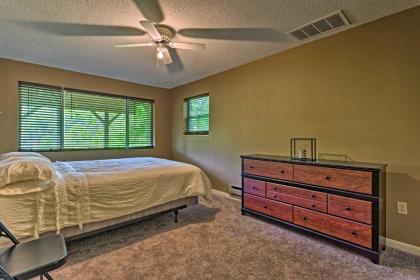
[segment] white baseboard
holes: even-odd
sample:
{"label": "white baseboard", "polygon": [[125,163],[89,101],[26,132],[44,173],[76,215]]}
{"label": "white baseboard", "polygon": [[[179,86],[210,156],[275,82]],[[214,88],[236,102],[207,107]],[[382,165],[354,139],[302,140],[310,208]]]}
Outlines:
{"label": "white baseboard", "polygon": [[214,189],[212,189],[212,193],[215,195],[221,196],[227,198],[232,199],[238,201],[242,200],[240,199],[242,198],[231,195],[228,193]]}
{"label": "white baseboard", "polygon": [[386,246],[391,248],[399,250],[413,255],[420,256],[420,247],[409,244],[395,240],[387,238],[386,241]]}
{"label": "white baseboard", "polygon": [[[387,238],[386,239],[386,246],[394,249],[408,253],[413,255],[420,256],[420,247],[409,244],[395,240]],[[221,196],[227,198],[239,201],[242,199],[239,197],[237,197],[225,192],[213,189],[212,188],[212,193],[215,195]]]}

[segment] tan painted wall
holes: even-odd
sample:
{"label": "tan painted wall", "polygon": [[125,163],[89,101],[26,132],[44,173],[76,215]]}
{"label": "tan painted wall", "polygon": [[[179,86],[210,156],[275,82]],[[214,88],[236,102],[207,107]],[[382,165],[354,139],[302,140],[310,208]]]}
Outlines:
{"label": "tan painted wall", "polygon": [[[172,90],[173,100],[173,158],[197,164],[209,174],[215,187],[225,191],[229,183],[240,185],[240,155],[250,153],[289,154],[289,138],[296,136],[312,136],[317,138],[319,152],[346,155],[357,161],[388,163],[388,238],[420,246],[420,40],[419,32],[420,21],[420,7],[399,14],[251,63]],[[211,112],[211,130],[209,136],[184,136],[183,107],[183,97],[210,92]],[[408,201],[408,214],[404,216],[396,214],[396,200]]]}
{"label": "tan painted wall", "polygon": [[168,90],[100,77],[32,64],[3,59],[0,59],[0,110],[2,113],[0,116],[0,152],[16,151],[18,147],[18,81],[23,81],[68,87],[87,90],[130,96],[149,98],[155,100],[155,133],[156,145],[154,149],[114,150],[100,151],[54,152],[43,153],[54,160],[98,159],[103,158],[113,158],[145,155],[149,156],[170,157],[170,116],[171,108]]}

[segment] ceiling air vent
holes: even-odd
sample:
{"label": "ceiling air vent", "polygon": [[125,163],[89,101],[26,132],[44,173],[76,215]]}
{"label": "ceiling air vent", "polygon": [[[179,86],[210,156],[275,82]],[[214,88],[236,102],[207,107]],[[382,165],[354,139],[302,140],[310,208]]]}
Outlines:
{"label": "ceiling air vent", "polygon": [[350,25],[350,23],[341,10],[337,11],[324,17],[311,22],[310,23],[293,30],[287,33],[289,34],[298,40],[303,40],[320,35],[345,26]]}

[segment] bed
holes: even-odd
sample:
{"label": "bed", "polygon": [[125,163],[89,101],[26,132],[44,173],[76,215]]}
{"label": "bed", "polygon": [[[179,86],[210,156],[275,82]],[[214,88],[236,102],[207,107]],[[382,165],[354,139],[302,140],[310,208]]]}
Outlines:
{"label": "bed", "polygon": [[59,162],[51,163],[55,171],[53,186],[15,193],[7,188],[13,188],[13,184],[3,187],[0,197],[0,218],[19,238],[35,238],[42,234],[53,232],[63,233],[66,238],[73,238],[134,221],[158,213],[177,210],[197,203],[197,196],[209,197],[211,193],[211,188],[209,180],[202,170],[192,165],[160,158],[144,157],[132,158],[83,161]]}

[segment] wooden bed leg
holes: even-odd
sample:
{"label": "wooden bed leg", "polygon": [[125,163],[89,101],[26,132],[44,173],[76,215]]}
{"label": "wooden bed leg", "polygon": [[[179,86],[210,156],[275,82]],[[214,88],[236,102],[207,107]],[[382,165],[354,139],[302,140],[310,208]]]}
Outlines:
{"label": "wooden bed leg", "polygon": [[178,223],[178,209],[174,210],[174,219],[175,223]]}

